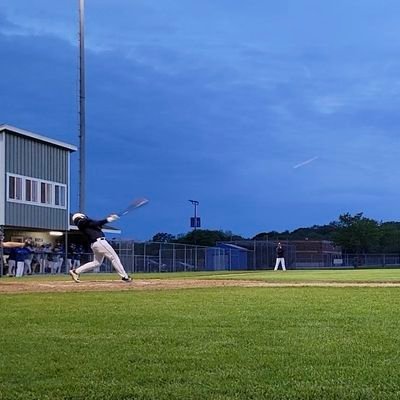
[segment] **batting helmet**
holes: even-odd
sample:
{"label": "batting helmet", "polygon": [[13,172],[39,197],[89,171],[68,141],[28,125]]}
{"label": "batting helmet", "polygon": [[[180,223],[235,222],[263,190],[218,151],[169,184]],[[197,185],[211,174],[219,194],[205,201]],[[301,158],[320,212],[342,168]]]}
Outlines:
{"label": "batting helmet", "polygon": [[85,214],[81,213],[75,213],[72,217],[73,222],[76,223],[78,220],[87,218]]}

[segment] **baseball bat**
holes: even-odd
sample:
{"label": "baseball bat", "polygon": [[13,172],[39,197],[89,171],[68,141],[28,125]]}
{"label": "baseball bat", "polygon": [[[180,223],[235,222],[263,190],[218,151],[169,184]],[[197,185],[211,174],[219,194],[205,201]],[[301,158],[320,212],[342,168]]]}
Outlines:
{"label": "baseball bat", "polygon": [[150,201],[146,198],[138,198],[134,200],[128,205],[128,206],[116,214],[120,217],[124,216],[130,212],[147,204]]}

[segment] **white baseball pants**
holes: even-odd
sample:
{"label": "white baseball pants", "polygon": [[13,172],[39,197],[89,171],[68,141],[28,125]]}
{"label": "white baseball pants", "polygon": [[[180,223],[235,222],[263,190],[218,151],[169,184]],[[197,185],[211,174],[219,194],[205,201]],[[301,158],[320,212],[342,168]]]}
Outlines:
{"label": "white baseball pants", "polygon": [[19,261],[15,264],[17,265],[16,271],[16,275],[14,276],[18,277],[22,277],[24,274],[24,268],[25,264],[24,261]]}
{"label": "white baseball pants", "polygon": [[30,257],[29,259],[25,259],[24,261],[25,265],[25,273],[28,274],[32,274],[32,267],[31,269],[32,260]]}
{"label": "white baseball pants", "polygon": [[15,275],[16,269],[16,261],[14,260],[9,260],[7,261],[8,267],[8,275],[12,276]]}
{"label": "white baseball pants", "polygon": [[128,276],[121,262],[119,257],[115,251],[109,243],[105,239],[101,239],[91,244],[91,248],[93,252],[94,256],[94,260],[83,265],[76,269],[75,270],[76,273],[79,274],[92,270],[100,266],[103,262],[104,258],[109,259],[117,273],[123,278]]}
{"label": "white baseball pants", "polygon": [[285,259],[283,258],[277,258],[276,261],[275,267],[274,269],[275,271],[278,270],[279,265],[281,262],[282,268],[283,269],[281,270],[286,271],[285,263]]}

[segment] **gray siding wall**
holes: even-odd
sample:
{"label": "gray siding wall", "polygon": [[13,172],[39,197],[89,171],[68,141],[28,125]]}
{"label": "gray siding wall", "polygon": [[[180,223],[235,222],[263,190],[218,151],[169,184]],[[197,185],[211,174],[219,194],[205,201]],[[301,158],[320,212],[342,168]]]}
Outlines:
{"label": "gray siding wall", "polygon": [[47,144],[17,135],[9,133],[6,136],[5,150],[6,166],[6,172],[11,173],[28,176],[41,179],[67,184],[68,182],[68,163],[69,151],[60,147],[57,147],[51,144]]}
{"label": "gray siding wall", "polygon": [[5,189],[5,144],[4,133],[0,131],[0,227],[4,225],[5,223],[5,202],[6,198]]}
{"label": "gray siding wall", "polygon": [[[68,172],[70,152],[66,149],[18,135],[7,132],[5,136],[5,173],[10,173],[56,182],[68,185]],[[60,209],[35,205],[14,203],[6,201],[5,214],[5,225],[19,227],[24,227],[39,228],[53,230],[67,230],[69,220],[68,209]],[[67,192],[67,202],[69,198],[69,194]]]}
{"label": "gray siding wall", "polygon": [[8,226],[21,227],[50,230],[67,230],[68,225],[67,222],[67,210],[24,204],[6,202],[6,225]]}

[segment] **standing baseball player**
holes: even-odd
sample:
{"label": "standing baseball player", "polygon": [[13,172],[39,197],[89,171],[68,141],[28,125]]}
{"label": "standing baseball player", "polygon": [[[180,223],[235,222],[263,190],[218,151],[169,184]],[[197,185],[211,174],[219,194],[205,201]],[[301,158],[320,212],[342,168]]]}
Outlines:
{"label": "standing baseball player", "polygon": [[276,250],[276,262],[275,266],[274,271],[277,271],[280,263],[282,266],[282,270],[285,271],[286,271],[284,255],[284,250],[280,242],[279,242],[277,247]]}
{"label": "standing baseball player", "polygon": [[[4,257],[3,248],[11,248],[12,250],[25,246],[25,243],[15,242],[4,242],[2,233],[0,230],[0,277],[3,273],[4,261]],[[9,254],[9,259],[7,260],[8,268],[8,274],[9,276],[13,276],[15,272],[16,268],[15,254]],[[14,253],[13,251],[11,252]]]}
{"label": "standing baseball player", "polygon": [[77,213],[73,215],[72,219],[74,223],[83,234],[89,242],[94,255],[94,260],[83,265],[75,269],[70,270],[69,272],[73,280],[78,283],[80,282],[79,274],[92,270],[101,265],[105,257],[109,259],[117,273],[121,276],[123,282],[131,282],[132,280],[126,272],[121,262],[119,257],[115,251],[105,238],[101,228],[107,223],[113,222],[119,218],[115,213],[102,220],[92,220],[82,213]]}

